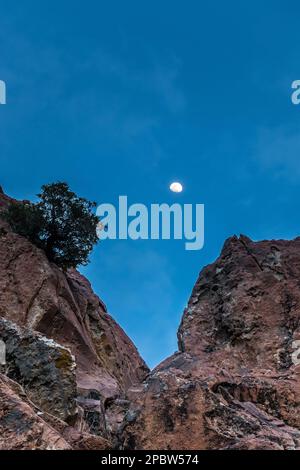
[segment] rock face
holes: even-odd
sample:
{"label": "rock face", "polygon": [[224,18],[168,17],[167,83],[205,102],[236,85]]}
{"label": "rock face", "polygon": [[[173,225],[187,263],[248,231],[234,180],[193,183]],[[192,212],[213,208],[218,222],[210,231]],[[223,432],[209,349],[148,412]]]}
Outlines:
{"label": "rock face", "polygon": [[211,361],[221,361],[228,370],[240,371],[244,368],[249,369],[257,368],[263,370],[289,371],[292,365],[293,343],[300,338],[299,322],[300,292],[299,286],[300,262],[299,252],[300,246],[300,238],[291,242],[283,241],[255,243],[242,235],[240,238],[234,237],[226,242],[221,256],[216,262],[204,269],[197,282],[182,320],[178,335],[180,350],[201,358],[209,357]]}
{"label": "rock face", "polygon": [[92,435],[78,430],[68,425],[59,419],[42,411],[32,402],[28,398],[23,388],[17,383],[9,379],[7,376],[0,374],[0,450],[94,450],[105,450],[110,448],[110,443],[101,437]]}
{"label": "rock face", "polygon": [[[88,281],[74,269],[65,273],[49,262],[43,252],[21,237],[13,233],[4,222],[0,222],[0,337],[6,349],[7,363],[0,365],[0,448],[45,449],[241,449],[300,450],[300,238],[290,241],[273,241],[253,242],[245,236],[231,238],[226,241],[220,257],[201,272],[184,313],[178,332],[178,352],[164,361],[150,373],[131,341],[109,315],[104,304],[93,292]],[[6,195],[0,194],[0,211],[11,201]]]}
{"label": "rock face", "polygon": [[42,251],[38,249],[25,239],[8,231],[0,236],[0,315],[19,325],[28,327],[45,335],[70,349],[76,358],[78,386],[83,389],[95,389],[105,397],[115,395],[124,390],[130,385],[144,378],[148,370],[133,344],[121,329],[108,314],[105,306],[93,292],[89,283],[84,277],[74,270],[65,274],[58,268],[49,262]]}
{"label": "rock face", "polygon": [[[7,357],[7,367],[0,366],[10,378],[24,386],[27,398],[31,400],[52,418],[56,417],[76,427],[69,431],[77,443],[77,447],[99,448],[99,443],[93,435],[109,437],[104,408],[105,401],[124,397],[127,389],[132,385],[144,379],[149,370],[139,355],[136,348],[124,332],[108,313],[104,304],[93,292],[89,282],[75,269],[65,273],[47,259],[44,253],[24,238],[12,232],[6,223],[0,217],[0,340],[5,342]],[[0,194],[0,212],[6,208],[13,200],[7,196]],[[81,431],[91,437],[82,439]],[[80,436],[74,437],[75,430]],[[92,408],[90,400],[94,400]]]}
{"label": "rock face", "polygon": [[[90,283],[78,272],[74,269],[65,274],[46,258],[45,254],[25,239],[11,232],[2,221],[0,239],[0,315],[21,326],[25,326],[39,332],[69,348],[76,358],[78,384],[81,389],[95,389],[104,396],[112,396],[127,389],[130,385],[143,379],[149,370],[139,355],[136,348],[124,332],[109,315],[103,302],[93,293]],[[0,207],[6,207],[9,201],[9,197],[2,195],[0,199]]]}
{"label": "rock face", "polygon": [[0,337],[4,342],[6,346],[6,369],[10,377],[23,386],[27,392],[28,398],[43,410],[68,422],[74,420],[77,414],[77,406],[76,402],[77,394],[77,389],[75,373],[76,365],[75,360],[68,349],[30,330],[19,327],[7,320],[0,318]]}
{"label": "rock face", "polygon": [[121,434],[124,448],[188,449],[300,449],[300,368],[298,358],[299,348],[295,351],[300,335],[300,238],[292,241],[268,241],[255,243],[246,237],[233,237],[226,241],[220,257],[201,272],[183,316],[178,333],[179,352],[159,365],[141,386],[133,388],[127,393],[132,403],[125,417]]}
{"label": "rock face", "polygon": [[37,449],[44,450],[65,450],[73,448],[68,443],[55,429],[50,426],[37,414],[37,410],[22,398],[23,393],[21,387],[4,376],[0,374],[0,450],[33,450]]}

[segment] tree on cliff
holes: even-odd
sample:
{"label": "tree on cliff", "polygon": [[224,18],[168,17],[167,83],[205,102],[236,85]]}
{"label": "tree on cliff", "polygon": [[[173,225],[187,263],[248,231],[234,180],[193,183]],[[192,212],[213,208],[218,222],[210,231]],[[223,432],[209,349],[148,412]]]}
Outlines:
{"label": "tree on cliff", "polygon": [[37,246],[45,251],[48,259],[64,269],[78,266],[89,262],[89,255],[93,247],[98,241],[96,230],[99,219],[93,212],[96,204],[78,196],[70,190],[69,185],[63,182],[59,182],[42,186],[41,192],[38,196],[39,200],[36,204],[28,202],[22,203],[11,203],[4,216],[10,225],[12,230],[28,239]]}

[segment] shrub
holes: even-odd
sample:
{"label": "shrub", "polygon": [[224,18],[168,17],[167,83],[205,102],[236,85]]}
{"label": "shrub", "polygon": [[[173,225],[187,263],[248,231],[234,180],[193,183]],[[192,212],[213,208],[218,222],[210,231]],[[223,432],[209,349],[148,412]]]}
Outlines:
{"label": "shrub", "polygon": [[93,211],[96,204],[78,196],[71,191],[67,183],[59,182],[42,186],[41,192],[38,196],[39,200],[36,204],[30,203],[12,203],[4,215],[13,231],[25,237],[37,246],[45,251],[48,259],[64,269],[75,267],[81,264],[87,264],[89,260],[89,255],[98,240],[96,230],[99,220]]}

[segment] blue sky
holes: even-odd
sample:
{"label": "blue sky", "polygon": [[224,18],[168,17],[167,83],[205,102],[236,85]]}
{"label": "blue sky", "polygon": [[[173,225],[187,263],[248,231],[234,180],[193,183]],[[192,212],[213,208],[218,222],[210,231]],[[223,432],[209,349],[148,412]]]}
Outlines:
{"label": "blue sky", "polygon": [[[94,250],[91,264],[83,270],[111,312],[134,341],[151,367],[176,350],[176,332],[182,312],[200,269],[217,257],[225,237],[242,232],[254,239],[277,238],[292,238],[300,234],[300,108],[291,104],[291,82],[300,78],[300,3],[295,1],[204,1],[105,1],[52,0],[17,2],[0,0],[0,79],[7,83],[7,105],[0,107],[0,183],[8,194],[21,198],[33,198],[43,183],[65,179],[78,194],[99,202],[116,202],[118,195],[127,194],[130,203],[138,202],[147,204],[159,202],[204,203],[206,208],[205,248],[198,252],[187,252],[180,241],[105,241]],[[181,180],[186,190],[180,195],[170,194],[168,187],[173,180]]]}

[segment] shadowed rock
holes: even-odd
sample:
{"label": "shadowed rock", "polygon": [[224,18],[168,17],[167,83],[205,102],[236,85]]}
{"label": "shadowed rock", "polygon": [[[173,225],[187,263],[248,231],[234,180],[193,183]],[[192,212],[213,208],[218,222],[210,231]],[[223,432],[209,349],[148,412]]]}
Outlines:
{"label": "shadowed rock", "polygon": [[37,413],[36,409],[24,400],[19,394],[23,394],[21,388],[16,384],[0,374],[0,450],[66,450],[71,448],[67,441],[52,427],[43,420]]}
{"label": "shadowed rock", "polygon": [[6,346],[6,370],[9,377],[23,386],[31,400],[43,410],[66,421],[70,422],[76,418],[77,412],[77,407],[76,403],[77,391],[75,371],[76,366],[74,358],[68,349],[46,338],[41,335],[20,327],[0,317],[0,337],[4,342]]}

